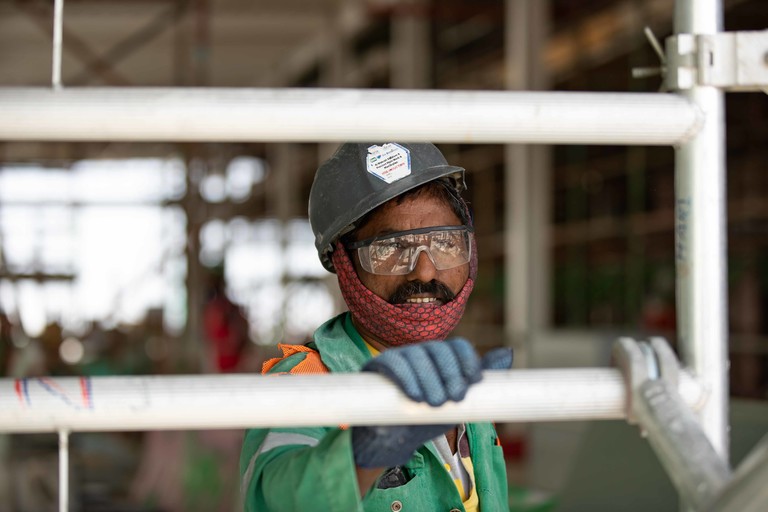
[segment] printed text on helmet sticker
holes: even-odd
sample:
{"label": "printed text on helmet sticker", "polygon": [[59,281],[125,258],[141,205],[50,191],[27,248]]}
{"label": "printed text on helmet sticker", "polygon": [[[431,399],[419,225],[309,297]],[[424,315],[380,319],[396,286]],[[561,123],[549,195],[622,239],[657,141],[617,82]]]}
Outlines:
{"label": "printed text on helmet sticker", "polygon": [[411,162],[409,150],[395,143],[387,143],[381,146],[373,145],[368,148],[368,154],[366,162],[368,172],[389,184],[399,180],[411,174]]}

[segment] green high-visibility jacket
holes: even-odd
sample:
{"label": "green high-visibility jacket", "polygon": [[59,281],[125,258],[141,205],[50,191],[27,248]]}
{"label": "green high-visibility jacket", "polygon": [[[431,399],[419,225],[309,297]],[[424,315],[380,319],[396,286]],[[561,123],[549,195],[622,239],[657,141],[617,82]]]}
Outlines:
{"label": "green high-visibility jacket", "polygon": [[[362,500],[359,494],[351,443],[351,430],[328,427],[250,429],[246,433],[240,459],[241,491],[245,512],[316,511],[342,512],[351,511],[387,511],[396,510],[422,512],[464,510],[457,488],[431,441],[419,449],[405,466],[406,473],[414,476],[402,486],[386,489],[372,488]],[[497,445],[497,434],[491,423],[471,423],[466,426],[481,512],[509,511],[506,470],[501,447]],[[324,323],[314,334],[314,342],[324,364],[333,372],[357,372],[371,355],[353,325],[347,312]],[[307,354],[299,353],[287,357],[271,369],[270,373],[287,372],[302,361]]]}

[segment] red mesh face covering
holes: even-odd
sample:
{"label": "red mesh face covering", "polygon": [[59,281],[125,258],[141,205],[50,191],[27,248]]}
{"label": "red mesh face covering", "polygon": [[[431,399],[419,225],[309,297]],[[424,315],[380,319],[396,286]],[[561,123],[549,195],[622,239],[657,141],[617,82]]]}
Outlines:
{"label": "red mesh face covering", "polygon": [[458,324],[462,316],[469,296],[473,288],[477,267],[476,247],[473,239],[472,255],[468,280],[454,299],[442,305],[432,304],[391,304],[370,291],[360,280],[344,247],[338,241],[331,258],[337,274],[342,295],[350,311],[357,322],[379,339],[391,346],[398,346],[432,340],[443,340]]}

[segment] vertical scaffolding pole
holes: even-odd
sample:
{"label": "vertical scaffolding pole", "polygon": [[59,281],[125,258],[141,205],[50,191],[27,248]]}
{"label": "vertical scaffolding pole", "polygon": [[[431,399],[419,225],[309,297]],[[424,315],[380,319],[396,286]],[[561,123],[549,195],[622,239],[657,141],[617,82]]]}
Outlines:
{"label": "vertical scaffolding pole", "polygon": [[66,430],[59,430],[58,434],[59,438],[59,512],[67,512],[69,500],[69,432]]}
{"label": "vertical scaffolding pole", "polygon": [[[689,141],[677,148],[675,185],[676,191],[676,253],[678,332],[682,358],[693,370],[709,390],[709,399],[700,416],[703,428],[718,454],[728,461],[728,402],[727,359],[726,236],[724,100],[722,91],[714,87],[697,85],[681,93],[700,107],[705,115],[704,127]],[[675,6],[675,33],[712,34],[722,30],[722,5],[720,0],[677,0]]]}
{"label": "vertical scaffolding pole", "polygon": [[53,45],[52,64],[52,85],[53,89],[61,89],[61,72],[63,29],[63,6],[64,0],[55,0],[54,7]]}
{"label": "vertical scaffolding pole", "polygon": [[301,146],[291,143],[279,143],[268,146],[268,160],[271,170],[272,177],[269,183],[269,191],[267,207],[269,214],[277,218],[279,226],[279,247],[280,261],[279,266],[281,293],[281,304],[279,316],[279,325],[273,336],[278,341],[285,339],[285,332],[288,320],[287,311],[291,280],[295,278],[288,273],[288,252],[290,239],[291,219],[297,218],[302,209],[299,203],[297,185],[299,181],[298,171],[300,170]]}
{"label": "vertical scaffolding pole", "polygon": [[[518,347],[516,358],[525,365],[530,342],[535,332],[549,326],[549,286],[548,277],[551,273],[549,252],[550,162],[550,147],[541,145],[506,144],[505,150],[505,334],[507,343]],[[539,53],[548,35],[548,22],[549,2],[542,0],[505,0],[505,82],[508,90],[542,90],[548,87],[548,78],[539,64]]]}
{"label": "vertical scaffolding pole", "polygon": [[392,30],[390,64],[390,87],[397,89],[426,89],[432,84],[432,64],[431,60],[432,52],[430,44],[430,21],[428,16],[431,0],[409,0],[401,3],[395,12],[391,25]]}
{"label": "vertical scaffolding pole", "polygon": [[[518,362],[522,351],[522,362],[525,366],[530,333],[531,307],[530,297],[533,293],[529,273],[532,268],[530,250],[530,200],[531,156],[530,145],[509,144],[504,147],[505,173],[505,335],[507,345],[521,345],[525,349],[516,353]],[[529,84],[530,56],[531,48],[529,44],[530,2],[526,0],[505,0],[505,79],[507,90],[524,90]]]}
{"label": "vertical scaffolding pole", "polygon": [[186,322],[182,348],[177,354],[180,360],[175,362],[187,371],[209,371],[206,364],[210,362],[206,352],[207,347],[204,345],[202,316],[200,312],[204,301],[204,267],[200,260],[201,242],[200,234],[207,214],[206,204],[201,195],[200,186],[208,170],[209,159],[206,146],[198,144],[182,146],[185,155],[186,173],[186,193],[182,201],[182,205],[186,219],[186,254],[187,273],[185,281],[187,294],[186,305]]}

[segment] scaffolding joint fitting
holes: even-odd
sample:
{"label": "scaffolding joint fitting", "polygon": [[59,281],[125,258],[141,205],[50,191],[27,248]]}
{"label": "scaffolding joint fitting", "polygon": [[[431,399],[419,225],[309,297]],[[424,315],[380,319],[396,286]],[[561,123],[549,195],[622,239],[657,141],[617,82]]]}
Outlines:
{"label": "scaffolding joint fitting", "polygon": [[665,381],[671,389],[677,390],[679,380],[680,366],[674,353],[665,339],[660,337],[653,337],[646,341],[638,341],[628,337],[620,337],[614,345],[612,352],[615,363],[621,371],[625,382],[626,394],[626,419],[631,424],[638,424],[636,407],[638,394],[642,392],[643,387],[648,381],[661,380]]}
{"label": "scaffolding joint fitting", "polygon": [[664,87],[667,90],[685,90],[700,86],[713,86],[728,91],[765,91],[768,87],[768,30],[755,31],[724,32],[713,34],[678,34],[665,39],[666,47]]}
{"label": "scaffolding joint fitting", "polygon": [[614,360],[622,371],[626,385],[627,421],[632,424],[638,424],[662,464],[666,469],[684,502],[697,511],[704,511],[726,486],[731,476],[728,464],[715,450],[695,415],[682,399],[678,391],[678,380],[681,369],[678,360],[667,342],[662,338],[651,338],[646,342],[639,342],[624,336],[614,344],[613,351]]}

